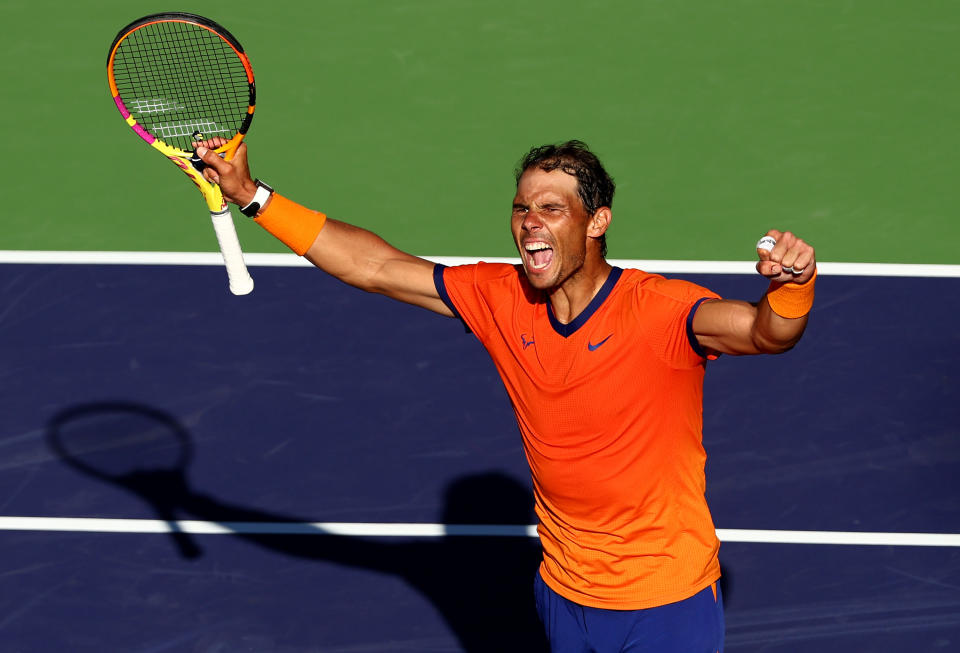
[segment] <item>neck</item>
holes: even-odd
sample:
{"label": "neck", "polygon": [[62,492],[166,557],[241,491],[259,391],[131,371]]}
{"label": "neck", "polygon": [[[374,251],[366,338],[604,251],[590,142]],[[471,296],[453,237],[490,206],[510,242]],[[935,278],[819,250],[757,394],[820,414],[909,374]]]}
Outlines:
{"label": "neck", "polygon": [[592,266],[585,264],[573,274],[556,287],[547,291],[554,317],[563,324],[569,324],[587,307],[606,281],[613,267],[602,258]]}

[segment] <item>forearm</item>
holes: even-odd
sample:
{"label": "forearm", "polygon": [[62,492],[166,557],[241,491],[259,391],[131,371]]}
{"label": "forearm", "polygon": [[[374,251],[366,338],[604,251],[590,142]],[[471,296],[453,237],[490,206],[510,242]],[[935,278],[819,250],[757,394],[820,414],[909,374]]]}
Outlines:
{"label": "forearm", "polygon": [[440,298],[433,283],[433,263],[399,250],[368,230],[328,218],[321,213],[311,210],[274,193],[270,200],[256,218],[257,222],[299,255],[303,256],[317,267],[347,284],[368,292],[376,292],[404,302],[420,306],[444,315],[453,315]]}
{"label": "forearm", "polygon": [[756,353],[776,354],[789,350],[801,339],[808,321],[808,314],[797,318],[784,318],[772,310],[765,296],[756,307],[756,315],[751,332],[751,341]]}
{"label": "forearm", "polygon": [[369,292],[389,293],[390,281],[406,267],[419,267],[426,264],[432,268],[433,264],[397,249],[376,234],[360,227],[328,218],[323,228],[303,256],[317,267],[347,284]]}
{"label": "forearm", "polygon": [[277,194],[273,194],[270,200],[256,218],[256,222],[280,240],[297,254],[305,257],[317,267],[346,283],[364,290],[376,290],[377,279],[391,260],[411,261],[417,258],[398,250],[370,231],[342,222],[328,218],[322,213],[311,210]]}
{"label": "forearm", "polygon": [[789,283],[771,283],[766,293],[756,307],[756,314],[751,335],[753,341],[761,353],[779,353],[793,347],[803,335],[813,303],[816,272],[813,277],[803,284]]}

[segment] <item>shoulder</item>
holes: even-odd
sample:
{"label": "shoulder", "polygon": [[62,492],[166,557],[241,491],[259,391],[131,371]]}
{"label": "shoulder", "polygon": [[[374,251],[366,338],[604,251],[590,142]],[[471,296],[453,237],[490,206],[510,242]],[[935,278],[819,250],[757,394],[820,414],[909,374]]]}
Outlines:
{"label": "shoulder", "polygon": [[453,313],[463,321],[465,325],[479,337],[494,322],[493,315],[508,308],[536,303],[536,294],[529,285],[521,267],[508,264],[479,262],[470,264],[445,267],[441,264],[435,265],[434,278],[437,291],[441,299]]}
{"label": "shoulder", "polygon": [[444,281],[448,284],[469,284],[489,286],[501,286],[505,287],[523,285],[525,281],[521,266],[502,263],[487,263],[482,261],[477,263],[447,267],[439,265],[436,268],[442,271]]}
{"label": "shoulder", "polygon": [[441,296],[448,305],[459,303],[479,301],[485,304],[495,303],[509,299],[516,301],[536,302],[538,295],[530,286],[523,271],[522,266],[503,263],[491,263],[480,262],[471,264],[448,267],[437,265],[434,272],[437,289]]}
{"label": "shoulder", "polygon": [[635,270],[628,278],[634,285],[632,309],[637,320],[638,329],[646,336],[651,347],[665,363],[677,368],[688,368],[701,365],[707,354],[700,348],[692,328],[693,318],[703,300],[718,298],[717,294],[707,288],[683,279],[671,279],[658,275]]}
{"label": "shoulder", "polygon": [[525,276],[523,273],[521,265],[515,265],[504,263],[488,263],[481,261],[475,265],[478,280],[496,282],[502,282],[513,283],[525,281]]}
{"label": "shoulder", "polygon": [[704,287],[689,281],[681,279],[667,278],[658,274],[653,274],[634,269],[628,269],[624,271],[623,278],[626,286],[634,288],[637,296],[647,301],[656,302],[690,304],[705,298],[719,298],[718,294]]}

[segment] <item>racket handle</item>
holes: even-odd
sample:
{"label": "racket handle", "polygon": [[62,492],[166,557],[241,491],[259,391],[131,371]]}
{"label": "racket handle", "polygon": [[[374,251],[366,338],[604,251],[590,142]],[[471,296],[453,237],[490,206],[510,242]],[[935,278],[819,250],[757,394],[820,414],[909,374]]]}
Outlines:
{"label": "racket handle", "polygon": [[235,295],[247,295],[253,290],[254,282],[245,264],[241,247],[229,208],[222,211],[211,211],[211,218],[226,268],[229,282],[229,290]]}

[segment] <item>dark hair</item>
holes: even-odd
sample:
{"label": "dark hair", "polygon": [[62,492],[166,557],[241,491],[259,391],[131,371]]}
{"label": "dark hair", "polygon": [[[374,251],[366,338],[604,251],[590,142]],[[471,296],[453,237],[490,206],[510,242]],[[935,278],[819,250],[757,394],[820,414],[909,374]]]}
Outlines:
{"label": "dark hair", "polygon": [[[516,181],[519,185],[520,178],[528,169],[536,167],[546,172],[550,172],[558,169],[576,178],[578,182],[578,194],[588,214],[592,215],[601,207],[611,207],[616,184],[606,171],[597,156],[591,152],[584,142],[577,140],[571,140],[560,144],[549,144],[533,148],[523,157],[515,172]],[[607,251],[605,233],[600,237],[601,253],[605,258]]]}

